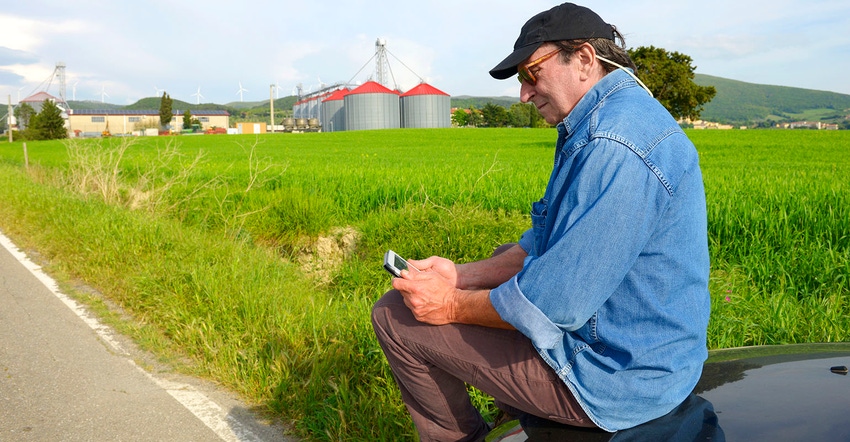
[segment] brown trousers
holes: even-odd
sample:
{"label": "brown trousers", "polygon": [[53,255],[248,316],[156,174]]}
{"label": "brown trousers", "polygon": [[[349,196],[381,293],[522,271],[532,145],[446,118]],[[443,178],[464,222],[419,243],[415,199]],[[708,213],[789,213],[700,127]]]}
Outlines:
{"label": "brown trousers", "polygon": [[480,441],[490,429],[470,401],[466,384],[472,385],[493,397],[499,407],[511,414],[521,411],[561,423],[585,427],[595,426],[578,404],[566,385],[556,375],[553,369],[545,363],[527,338],[519,332],[471,325],[452,325],[434,326],[418,322],[405,305],[400,292],[393,290],[386,293],[373,307],[372,318],[374,330],[400,389],[404,401],[422,441]]}

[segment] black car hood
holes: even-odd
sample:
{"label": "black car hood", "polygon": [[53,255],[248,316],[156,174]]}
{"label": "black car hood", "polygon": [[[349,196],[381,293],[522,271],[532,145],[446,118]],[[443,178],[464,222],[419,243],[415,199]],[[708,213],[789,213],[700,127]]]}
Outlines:
{"label": "black car hood", "polygon": [[528,441],[765,441],[789,440],[850,441],[850,377],[846,373],[846,367],[850,366],[850,343],[832,343],[750,347],[712,351],[704,367],[702,376],[693,393],[678,407],[665,416],[633,428],[613,433],[564,426],[526,415],[521,420]]}
{"label": "black car hood", "polygon": [[756,347],[714,351],[705,365],[702,378],[693,392],[711,403],[727,440],[762,441],[791,440],[850,441],[850,378],[846,374],[846,367],[850,365],[850,343],[831,344],[814,344]]}

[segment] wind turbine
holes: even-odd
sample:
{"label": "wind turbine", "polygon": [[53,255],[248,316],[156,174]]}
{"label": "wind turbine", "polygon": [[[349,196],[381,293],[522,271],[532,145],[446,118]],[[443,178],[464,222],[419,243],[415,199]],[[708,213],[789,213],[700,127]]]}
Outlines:
{"label": "wind turbine", "polygon": [[240,81],[239,84],[239,89],[237,92],[237,93],[240,97],[240,102],[243,102],[243,92],[247,92],[248,90],[243,88],[243,87]]}
{"label": "wind turbine", "polygon": [[72,100],[76,101],[76,87],[79,82],[78,81],[74,83],[72,87]]}
{"label": "wind turbine", "polygon": [[101,98],[101,102],[104,103],[105,103],[105,97],[109,97],[109,96],[105,91],[105,85],[102,85]]}
{"label": "wind turbine", "polygon": [[196,104],[200,104],[200,99],[205,97],[201,94],[201,90],[200,86],[199,86],[196,93],[191,95],[191,96],[196,97],[197,101]]}
{"label": "wind turbine", "polygon": [[159,97],[161,96],[161,92],[164,92],[164,89],[160,89],[155,85],[154,84],[155,93],[155,97]]}

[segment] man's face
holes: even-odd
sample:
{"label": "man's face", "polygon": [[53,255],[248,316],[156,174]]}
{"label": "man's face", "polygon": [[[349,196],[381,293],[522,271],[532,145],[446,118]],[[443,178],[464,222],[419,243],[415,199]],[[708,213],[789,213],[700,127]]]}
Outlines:
{"label": "man's face", "polygon": [[[554,125],[562,121],[572,110],[578,102],[596,81],[591,81],[591,66],[587,66],[588,57],[582,55],[580,51],[573,55],[568,63],[564,63],[561,53],[534,66],[528,70],[537,78],[536,85],[526,81],[522,81],[520,98],[523,103],[531,102],[535,105],[547,123]],[[558,48],[554,44],[546,43],[536,50],[523,64],[527,64],[551,52]],[[591,55],[590,60],[592,65],[594,60]]]}

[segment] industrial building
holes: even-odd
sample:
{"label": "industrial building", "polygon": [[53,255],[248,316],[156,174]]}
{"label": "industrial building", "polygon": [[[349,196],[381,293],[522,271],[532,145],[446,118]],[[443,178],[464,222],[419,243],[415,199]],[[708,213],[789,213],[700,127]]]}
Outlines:
{"label": "industrial building", "polygon": [[[159,110],[127,110],[121,109],[99,110],[77,110],[71,109],[68,116],[69,129],[74,136],[96,136],[105,132],[113,134],[128,134],[143,135],[147,129],[158,129],[160,125]],[[229,112],[222,110],[191,110],[191,116],[199,120],[203,130],[214,128],[229,128]],[[175,127],[182,126],[183,110],[175,110],[171,125]]]}
{"label": "industrial building", "polygon": [[[158,134],[161,125],[160,121],[159,110],[92,109],[70,109],[65,98],[65,66],[64,62],[58,62],[50,80],[51,84],[56,79],[59,84],[59,94],[58,98],[44,91],[38,92],[20,101],[30,105],[36,113],[40,112],[44,101],[49,100],[55,103],[62,111],[62,117],[66,120],[65,126],[71,136],[135,135]],[[229,112],[222,110],[195,110],[190,112],[192,118],[199,121],[202,129],[206,131],[213,128],[229,129]],[[180,126],[185,110],[173,110],[172,127]]]}
{"label": "industrial building", "polygon": [[348,87],[337,90],[326,97],[322,102],[320,110],[320,119],[323,130],[328,132],[341,131],[346,130],[345,122],[344,99],[349,91]]}
{"label": "industrial building", "polygon": [[386,45],[385,41],[378,39],[376,43],[376,80],[371,80],[353,88],[349,85],[339,84],[323,89],[303,97],[293,105],[294,128],[302,127],[297,121],[317,121],[322,131],[329,132],[349,130],[363,130],[405,128],[440,128],[451,127],[451,97],[444,92],[423,82],[404,93],[391,89],[386,86],[389,81],[386,71],[388,66]]}

